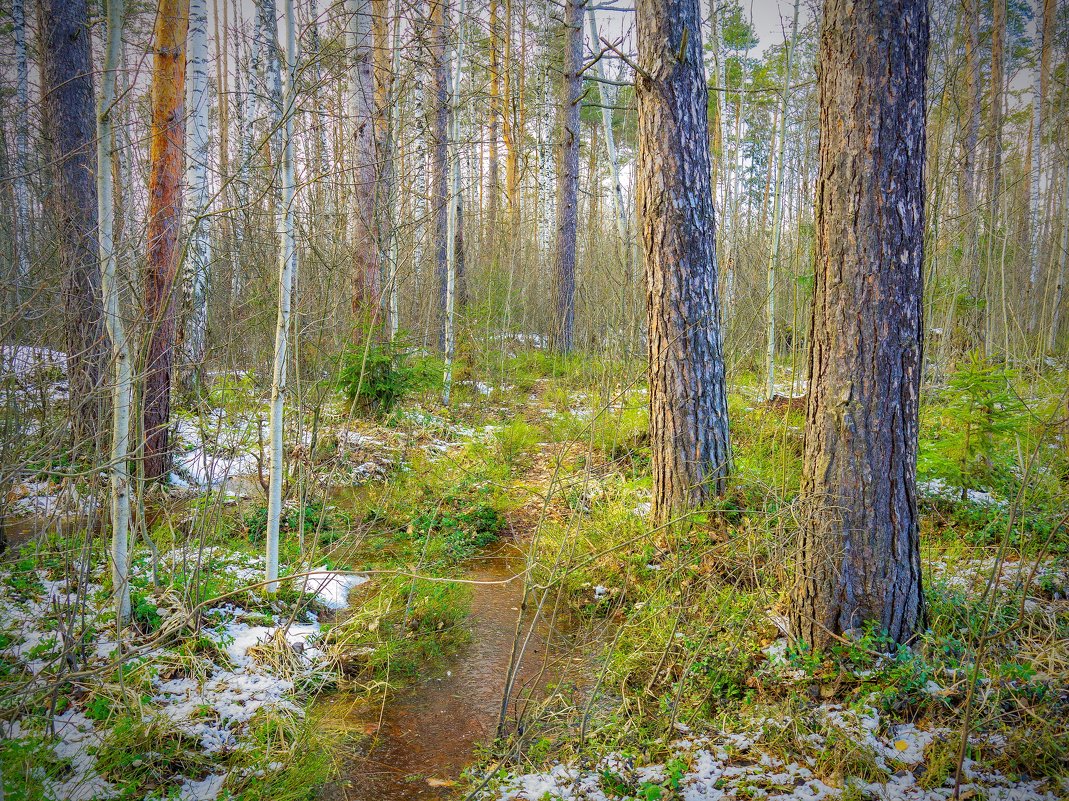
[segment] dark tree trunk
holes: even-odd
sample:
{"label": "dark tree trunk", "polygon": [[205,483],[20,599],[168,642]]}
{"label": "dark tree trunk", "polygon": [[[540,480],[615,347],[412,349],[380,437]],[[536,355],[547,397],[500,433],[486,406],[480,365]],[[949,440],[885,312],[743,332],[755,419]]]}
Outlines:
{"label": "dark tree trunk", "polygon": [[104,364],[109,349],[104,332],[97,233],[97,194],[95,182],[95,139],[96,119],[87,0],[42,0],[39,9],[43,95],[44,130],[49,138],[52,186],[48,206],[55,232],[57,247],[64,275],[65,345],[68,355],[68,374],[72,434],[75,443],[97,438],[102,417]]}
{"label": "dark tree trunk", "polygon": [[560,352],[567,353],[573,349],[575,305],[575,280],[580,148],[581,75],[582,61],[584,0],[564,0],[565,11],[564,15],[563,42],[564,54],[561,90],[561,108],[562,128],[559,138],[557,177],[556,306],[555,346]]}
{"label": "dark tree trunk", "polygon": [[147,256],[144,290],[147,348],[143,397],[144,473],[146,480],[164,476],[170,470],[171,456],[169,445],[170,401],[176,336],[174,284],[180,259],[178,242],[182,221],[183,181],[183,157],[185,146],[185,56],[188,21],[188,0],[161,0],[154,35]]}
{"label": "dark tree trunk", "polygon": [[437,282],[437,307],[439,345],[444,351],[445,345],[444,324],[447,292],[448,214],[449,191],[448,136],[450,117],[448,90],[449,82],[447,56],[447,0],[430,0],[430,24],[428,33],[431,74],[430,88],[431,180],[430,194],[434,259]]}
{"label": "dark tree trunk", "polygon": [[922,331],[923,210],[925,147],[925,75],[928,41],[927,0],[825,0],[818,75],[820,102],[820,172],[816,195],[817,253],[809,361],[810,387],[805,434],[800,550],[789,618],[793,637],[820,648],[837,635],[871,622],[897,642],[909,641],[924,620],[916,497],[916,467]]}
{"label": "dark tree trunk", "polygon": [[728,420],[720,326],[715,243],[715,217],[710,180],[707,107],[708,96],[701,51],[699,0],[640,0],[636,3],[639,63],[645,74],[636,75],[638,107],[638,204],[645,258],[649,365],[650,425],[653,479],[652,518],[658,525],[724,491],[730,460]]}

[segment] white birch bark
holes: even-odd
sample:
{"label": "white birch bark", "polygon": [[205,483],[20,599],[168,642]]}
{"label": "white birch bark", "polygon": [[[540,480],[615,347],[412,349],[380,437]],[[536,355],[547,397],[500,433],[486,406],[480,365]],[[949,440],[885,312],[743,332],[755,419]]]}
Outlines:
{"label": "white birch bark", "polygon": [[22,299],[22,292],[28,282],[30,274],[29,241],[30,195],[28,181],[30,169],[30,156],[28,142],[29,127],[28,68],[25,32],[25,13],[23,0],[11,0],[16,52],[16,141],[15,178],[13,187],[16,210],[15,230],[16,248],[16,271],[15,302],[20,306]]}
{"label": "white birch bark", "polygon": [[282,194],[279,221],[279,301],[276,327],[270,413],[270,465],[267,530],[266,579],[268,593],[277,591],[279,536],[282,503],[283,447],[283,417],[286,388],[286,367],[291,304],[297,260],[294,236],[294,211],[295,189],[292,131],[294,99],[295,42],[293,0],[284,0],[285,68],[282,75],[282,119],[281,128]]}
{"label": "white birch bark", "polygon": [[187,207],[190,217],[186,286],[189,314],[186,342],[188,368],[195,383],[200,383],[205,353],[207,318],[207,289],[211,250],[208,217],[210,194],[208,165],[211,157],[208,125],[209,105],[208,83],[207,0],[190,0],[187,51],[190,114],[187,123],[187,178],[188,196]]}
{"label": "white birch bark", "polygon": [[443,402],[448,407],[451,392],[452,370],[455,351],[455,310],[457,270],[456,236],[459,206],[462,202],[461,187],[461,174],[458,147],[460,130],[459,115],[459,100],[464,54],[464,18],[466,11],[466,0],[460,0],[458,15],[456,56],[454,66],[449,77],[449,87],[451,110],[451,124],[448,144],[449,162],[452,166],[452,183],[448,208],[446,245],[447,249],[447,269],[445,327],[445,358]]}
{"label": "white birch bark", "polygon": [[773,205],[773,242],[770,252],[767,272],[766,347],[766,398],[771,399],[774,393],[775,381],[775,300],[776,276],[779,262],[782,222],[782,187],[785,168],[785,150],[788,108],[793,61],[797,36],[799,5],[799,0],[795,0],[793,8],[793,18],[779,114],[779,139],[775,162],[774,194]]}
{"label": "white birch bark", "polygon": [[[1033,74],[1032,103],[1030,186],[1030,245],[1029,260],[1030,264],[1029,283],[1033,310],[1039,307],[1037,294],[1041,268],[1040,246],[1041,222],[1040,186],[1042,178],[1042,158],[1043,81],[1042,56],[1044,49],[1049,44],[1044,41],[1046,3],[1042,0],[1035,0],[1035,12],[1034,17],[1036,28],[1035,67]],[[1035,328],[1035,315],[1033,311],[1030,330]]]}
{"label": "white birch bark", "polygon": [[1050,325],[1048,341],[1048,347],[1051,352],[1055,352],[1061,320],[1061,309],[1064,296],[1064,290],[1069,270],[1069,161],[1067,161],[1064,179],[1062,209],[1063,225],[1059,263],[1059,270],[1054,291],[1052,314]]}
{"label": "white birch bark", "polygon": [[130,616],[130,593],[128,577],[128,550],[130,519],[129,430],[132,401],[132,379],[131,356],[119,308],[119,286],[117,278],[117,257],[114,239],[114,216],[112,158],[114,149],[113,118],[116,80],[121,48],[123,0],[107,0],[107,36],[101,94],[98,108],[97,171],[99,250],[102,271],[101,282],[106,327],[112,344],[113,383],[112,388],[112,424],[110,458],[108,467],[112,537],[111,552],[111,572],[115,593],[117,626],[123,626]]}
{"label": "white birch bark", "polygon": [[[612,185],[612,198],[618,238],[618,255],[625,272],[627,285],[631,284],[632,268],[629,256],[627,219],[620,174],[619,162],[612,124],[612,115],[610,93],[606,91],[606,76],[602,62],[599,58],[595,65],[596,75],[600,82],[599,91],[602,105],[601,112],[603,132],[609,162]],[[596,13],[592,5],[587,10],[588,29],[593,47],[597,50],[599,41]]]}

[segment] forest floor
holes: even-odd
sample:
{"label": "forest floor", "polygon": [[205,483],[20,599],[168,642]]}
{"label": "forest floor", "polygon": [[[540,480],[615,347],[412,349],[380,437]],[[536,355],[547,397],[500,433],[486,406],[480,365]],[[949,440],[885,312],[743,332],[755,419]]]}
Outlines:
{"label": "forest floor", "polygon": [[[5,499],[12,546],[0,559],[0,778],[8,798],[387,799],[471,796],[508,801],[515,799],[926,798],[979,797],[998,799],[1069,799],[1069,539],[1057,523],[1067,508],[1069,469],[1063,370],[1032,377],[947,378],[926,391],[921,442],[922,543],[929,626],[911,647],[894,650],[871,631],[859,632],[826,655],[792,647],[782,632],[801,456],[801,404],[764,404],[751,376],[733,376],[730,397],[736,464],[730,495],[670,530],[650,532],[646,400],[637,365],[587,357],[564,360],[526,351],[461,374],[450,410],[442,411],[433,389],[413,393],[387,414],[357,415],[329,390],[316,410],[290,414],[289,497],[283,527],[281,591],[269,597],[262,586],[264,396],[248,375],[219,374],[201,404],[178,415],[179,457],[167,491],[146,492],[132,561],[134,624],[116,641],[105,538],[85,536],[100,514],[93,482],[63,478],[64,462],[40,459],[63,403],[62,358],[27,352],[23,369],[5,379],[9,406],[18,407],[27,464]],[[494,737],[514,641],[526,643],[501,737]]]}

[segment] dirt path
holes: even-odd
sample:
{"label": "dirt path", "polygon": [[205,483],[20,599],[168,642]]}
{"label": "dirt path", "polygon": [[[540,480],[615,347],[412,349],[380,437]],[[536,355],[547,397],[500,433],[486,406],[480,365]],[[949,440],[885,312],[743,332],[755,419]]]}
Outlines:
{"label": "dirt path", "polygon": [[[476,746],[494,740],[523,590],[522,578],[503,583],[474,584],[470,619],[471,641],[450,660],[443,675],[436,675],[386,701],[378,727],[379,708],[355,703],[340,695],[333,700],[326,713],[348,717],[347,727],[374,732],[374,739],[365,753],[352,757],[338,782],[328,787],[321,796],[326,801],[409,801],[452,797],[456,791],[454,786],[464,768],[473,761]],[[549,633],[544,625],[538,625],[528,645],[512,695],[510,714],[514,717],[516,699],[549,680],[550,675],[540,675]],[[495,551],[473,559],[467,579],[500,582],[522,571],[523,558],[516,546],[508,542]]]}

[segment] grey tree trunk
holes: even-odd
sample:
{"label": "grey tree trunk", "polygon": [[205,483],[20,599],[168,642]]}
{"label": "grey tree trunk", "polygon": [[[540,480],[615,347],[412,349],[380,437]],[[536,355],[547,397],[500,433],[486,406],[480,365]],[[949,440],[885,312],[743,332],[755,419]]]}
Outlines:
{"label": "grey tree trunk", "polygon": [[638,106],[638,204],[645,260],[648,334],[650,429],[653,480],[652,519],[658,525],[724,491],[730,464],[728,418],[717,290],[715,216],[710,179],[707,108],[708,94],[701,54],[699,0],[638,0],[636,7],[640,73],[635,77]]}
{"label": "grey tree trunk", "polygon": [[564,54],[561,90],[561,127],[559,142],[557,171],[556,236],[556,312],[555,347],[562,353],[569,353],[574,346],[575,281],[579,178],[581,90],[584,0],[564,0],[563,46]]}
{"label": "grey tree trunk", "polygon": [[43,99],[44,129],[49,140],[53,192],[49,196],[50,212],[65,281],[64,292],[66,341],[72,433],[75,443],[97,437],[101,413],[103,365],[108,350],[103,323],[98,244],[98,198],[95,184],[94,143],[96,121],[87,0],[44,0],[38,5]]}
{"label": "grey tree trunk", "polygon": [[819,53],[820,167],[816,198],[817,250],[809,361],[810,389],[805,432],[799,556],[790,609],[792,635],[818,649],[834,637],[871,622],[897,642],[908,642],[924,621],[916,495],[916,469],[922,334],[923,211],[925,148],[925,77],[928,43],[927,0],[825,0]]}

